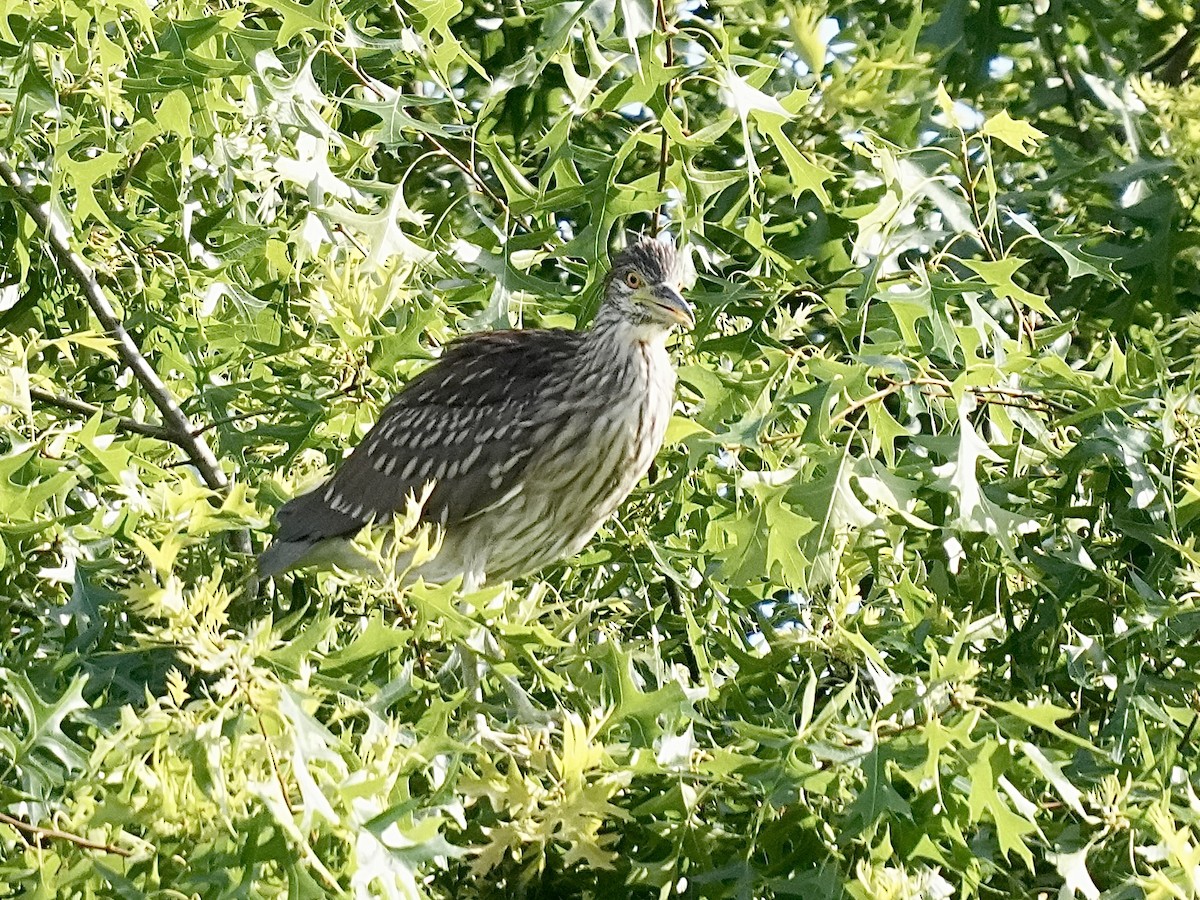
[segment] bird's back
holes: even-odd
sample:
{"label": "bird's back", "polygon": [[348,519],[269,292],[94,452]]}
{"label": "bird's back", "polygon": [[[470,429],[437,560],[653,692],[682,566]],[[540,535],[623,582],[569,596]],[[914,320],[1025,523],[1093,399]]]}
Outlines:
{"label": "bird's back", "polygon": [[538,411],[554,407],[579,356],[584,333],[558,329],[489,331],[452,343],[439,362],[415,378],[389,403],[378,421],[331,479],[313,491],[287,502],[277,513],[279,527],[274,541],[260,558],[260,572],[266,577],[301,563],[322,542],[353,535],[371,520],[382,521],[405,509],[409,495],[420,496],[429,481],[435,485],[424,507],[423,519],[448,526],[478,514],[508,493],[529,456],[527,423],[539,419]]}

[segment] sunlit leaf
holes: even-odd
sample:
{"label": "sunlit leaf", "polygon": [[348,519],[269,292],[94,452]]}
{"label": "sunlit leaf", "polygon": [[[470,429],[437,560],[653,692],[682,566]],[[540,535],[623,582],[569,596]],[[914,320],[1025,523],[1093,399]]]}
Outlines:
{"label": "sunlit leaf", "polygon": [[1012,119],[1006,110],[988,118],[981,132],[988,137],[993,137],[1025,155],[1029,155],[1040,140],[1046,137],[1045,133],[1025,121]]}

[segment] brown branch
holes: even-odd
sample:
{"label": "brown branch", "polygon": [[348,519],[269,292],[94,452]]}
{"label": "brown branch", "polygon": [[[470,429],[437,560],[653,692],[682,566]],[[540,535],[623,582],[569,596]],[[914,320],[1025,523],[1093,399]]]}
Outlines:
{"label": "brown branch", "polygon": [[880,389],[871,394],[852,403],[829,419],[831,425],[845,420],[857,410],[864,408],[872,403],[880,401],[899,390],[904,385],[892,382],[888,387]]}
{"label": "brown branch", "polygon": [[[35,401],[90,417],[99,414],[105,419],[114,423],[118,431],[150,437],[174,444],[174,434],[161,425],[143,422],[111,412],[99,405],[36,388],[30,386],[29,395]],[[223,426],[270,414],[275,410],[269,406],[253,410],[216,419],[192,432],[197,436]],[[322,402],[339,396],[345,392],[338,391],[315,399]]]}
{"label": "brown branch", "polygon": [[252,699],[247,695],[247,701],[255,715],[259,731],[264,740],[264,745],[267,751],[268,758],[278,785],[281,791],[281,799],[291,813],[295,812],[290,801],[288,788],[281,771],[270,739],[265,729],[262,714]]}
{"label": "brown branch", "polygon": [[[333,225],[333,230],[346,238],[351,243],[364,259],[369,259],[370,253],[354,235],[340,223]],[[397,190],[401,189],[398,185]]]}
{"label": "brown branch", "polygon": [[31,387],[29,391],[30,398],[39,403],[57,407],[89,417],[99,414],[107,420],[115,423],[117,430],[125,433],[141,435],[173,443],[174,434],[160,425],[142,422],[112,413],[100,406],[76,399]]}
{"label": "brown branch", "polygon": [[1066,405],[1050,399],[1017,389],[998,387],[975,386],[968,389],[975,393],[988,394],[994,394],[1021,399],[1027,402],[1041,404],[1066,414],[1073,414],[1075,410]]}
{"label": "brown branch", "polygon": [[4,156],[0,153],[0,177],[13,193],[18,204],[40,229],[55,258],[70,274],[79,285],[93,313],[108,335],[115,340],[117,354],[126,367],[131,370],[162,415],[164,435],[189,455],[207,485],[215,491],[226,491],[228,481],[215,456],[203,437],[196,435],[194,428],[172,394],[141,352],[124,326],[92,269],[69,245],[63,229],[52,222],[48,208],[40,205]]}
{"label": "brown branch", "polygon": [[[901,383],[892,382],[887,386],[853,402],[830,418],[830,424],[833,425],[843,421],[855,412],[866,407],[870,404],[881,400],[896,392],[905,385]],[[804,435],[799,432],[789,432],[782,434],[760,438],[759,442],[766,445],[797,439]]]}
{"label": "brown branch", "polygon": [[[220,493],[228,492],[228,480],[207,441],[192,424],[173,395],[142,353],[124,326],[91,267],[70,247],[65,229],[52,221],[48,206],[40,205],[4,155],[0,152],[0,178],[13,194],[18,205],[37,225],[57,262],[68,271],[80,287],[91,310],[107,334],[114,339],[117,355],[139,382],[159,411],[163,421],[161,437],[184,450],[209,488]],[[243,530],[234,534],[234,545],[238,551],[247,554],[252,552],[249,531]]]}
{"label": "brown branch", "polygon": [[196,433],[201,434],[219,427],[267,415],[276,411],[272,408],[262,408],[246,412],[227,416],[214,420],[208,424],[200,428]]}
{"label": "brown branch", "polygon": [[[1073,414],[1075,410],[1066,405],[1042,396],[1018,389],[993,386],[970,386],[965,389],[971,393],[987,395],[992,394],[1021,400],[1028,404],[1038,404],[1065,414]],[[889,379],[889,383],[904,387],[911,386],[932,386],[940,388],[949,397],[953,389],[951,383],[942,378],[918,377],[899,382]],[[979,399],[985,402],[1001,402],[983,395]]]}
{"label": "brown branch", "polygon": [[1100,149],[1101,144],[1093,130],[1089,129],[1085,116],[1084,102],[1073,74],[1067,66],[1063,50],[1056,38],[1054,27],[1039,29],[1039,37],[1044,46],[1045,53],[1052,61],[1056,74],[1062,82],[1066,98],[1065,108],[1075,124],[1080,143],[1087,152],[1095,153]]}
{"label": "brown branch", "polygon": [[91,841],[78,835],[56,829],[33,825],[4,813],[0,811],[0,821],[24,833],[43,839],[63,840],[89,850],[97,850],[127,858],[133,855],[132,851],[111,845]]}

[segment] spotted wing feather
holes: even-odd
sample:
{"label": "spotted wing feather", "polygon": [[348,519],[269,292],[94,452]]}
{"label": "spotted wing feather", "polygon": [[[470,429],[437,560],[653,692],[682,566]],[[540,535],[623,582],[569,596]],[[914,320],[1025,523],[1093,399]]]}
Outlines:
{"label": "spotted wing feather", "polygon": [[423,519],[449,525],[472,517],[501,500],[519,484],[537,447],[532,434],[544,420],[542,411],[551,407],[578,349],[581,333],[555,329],[487,332],[453,343],[439,362],[413,380],[391,402],[372,429],[329,481],[310,493],[295,498],[278,510],[279,529],[271,547],[312,545],[326,539],[354,534],[373,518],[378,521],[404,510],[410,493],[419,496],[429,480],[435,485],[424,509]]}

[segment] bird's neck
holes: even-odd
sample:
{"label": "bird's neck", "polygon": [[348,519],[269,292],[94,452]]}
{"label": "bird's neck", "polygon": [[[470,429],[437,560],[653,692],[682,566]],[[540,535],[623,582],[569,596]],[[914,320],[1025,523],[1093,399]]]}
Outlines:
{"label": "bird's neck", "polygon": [[624,316],[602,307],[589,333],[589,339],[600,346],[615,353],[627,353],[641,345],[656,349],[664,349],[670,329],[657,322],[636,323]]}

